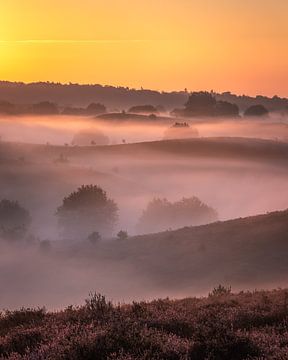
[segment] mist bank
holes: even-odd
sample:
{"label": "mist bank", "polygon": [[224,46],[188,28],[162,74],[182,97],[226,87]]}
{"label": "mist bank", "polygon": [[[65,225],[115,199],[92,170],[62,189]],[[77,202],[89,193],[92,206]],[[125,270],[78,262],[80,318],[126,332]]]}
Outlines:
{"label": "mist bank", "polygon": [[133,237],[122,241],[116,240],[94,244],[85,241],[72,243],[68,242],[53,242],[48,250],[36,243],[28,245],[0,242],[1,252],[0,286],[6,291],[1,293],[1,308],[11,308],[44,305],[50,309],[56,309],[73,304],[80,304],[90,291],[96,291],[106,295],[115,302],[121,301],[146,300],[168,296],[174,298],[186,296],[207,295],[218,283],[236,290],[274,288],[287,285],[287,261],[288,245],[286,238],[288,227],[288,211],[286,211],[216,223],[197,227],[187,227],[178,230]]}
{"label": "mist bank", "polygon": [[[63,198],[82,185],[95,184],[101,186],[118,205],[120,215],[115,234],[120,230],[126,230],[132,235],[137,233],[136,225],[148,203],[154,198],[164,198],[173,202],[195,196],[217,211],[220,220],[257,214],[286,208],[288,195],[287,184],[287,168],[288,144],[280,142],[252,139],[242,139],[204,138],[206,139],[176,140],[107,146],[74,147],[9,143],[1,142],[0,147],[0,182],[1,188],[0,197],[20,202],[31,214],[33,219],[32,224],[33,232],[42,238],[55,239],[60,237],[55,213]],[[176,228],[172,222],[169,227]]]}
{"label": "mist bank", "polygon": [[[169,138],[170,139],[214,137],[237,137],[254,138],[287,141],[288,137],[288,120],[287,115],[272,115],[266,118],[231,118],[227,117],[213,118],[188,118],[158,117],[152,119],[148,116],[132,114],[124,117],[119,114],[115,114],[115,118],[94,117],[72,116],[34,116],[0,116],[0,136],[2,141],[11,142],[20,142],[36,144],[64,145],[69,146],[112,145],[126,143],[133,143],[157,141]],[[187,124],[186,128],[172,128],[176,125]],[[82,141],[77,141],[80,135]]]}

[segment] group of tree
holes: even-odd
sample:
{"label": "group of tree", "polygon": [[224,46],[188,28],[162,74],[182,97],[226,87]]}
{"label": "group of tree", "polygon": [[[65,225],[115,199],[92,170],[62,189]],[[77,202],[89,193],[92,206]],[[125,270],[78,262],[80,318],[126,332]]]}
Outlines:
{"label": "group of tree", "polygon": [[129,113],[144,114],[158,114],[159,111],[158,110],[155,106],[151,105],[137,105],[139,106],[134,106],[129,109],[128,111]]}
{"label": "group of tree", "polygon": [[90,116],[94,116],[102,114],[105,114],[107,111],[106,107],[102,104],[98,103],[90,103],[86,108],[78,107],[65,107],[62,112],[63,115],[79,115]]}
{"label": "group of tree", "polygon": [[[189,96],[188,100],[182,109],[174,109],[171,113],[172,116],[181,117],[239,117],[240,111],[238,105],[230,102],[221,100],[217,100],[214,93],[208,92],[192,92]],[[249,107],[244,111],[244,116],[263,116],[268,115],[269,111],[261,104],[257,104]]]}
{"label": "group of tree", "polygon": [[17,104],[17,105],[7,101],[0,101],[0,114],[5,115],[23,115],[27,114],[44,115],[56,115],[60,114],[67,115],[81,115],[90,116],[102,114],[106,113],[107,111],[106,107],[102,104],[98,103],[90,103],[86,108],[70,107],[66,107],[63,109],[55,103],[48,101],[43,101],[30,105]]}
{"label": "group of tree", "polygon": [[[159,104],[170,111],[175,108],[179,108],[186,100],[189,92],[186,88],[180,91],[163,92],[146,89],[135,89],[121,86],[115,87],[106,85],[94,84],[81,84],[73,83],[65,84],[49,82],[41,82],[29,83],[0,81],[0,99],[6,100],[12,103],[16,103],[31,104],[46,100],[53,103],[64,104],[72,104],[75,108],[79,107],[83,108],[96,100],[112,109],[128,109],[136,104],[150,104],[158,108]],[[288,99],[277,96],[270,97],[258,95],[254,97],[245,95],[236,95],[229,92],[218,93],[212,92],[217,100],[228,102],[237,105],[242,113],[249,107],[253,105],[260,104],[264,106],[270,111],[281,111],[288,108]]]}
{"label": "group of tree", "polygon": [[[109,198],[104,190],[100,187],[96,185],[83,185],[63,199],[62,203],[57,209],[56,214],[62,238],[67,239],[86,239],[93,243],[97,243],[103,237],[111,237],[118,220],[118,207],[115,201]],[[212,208],[202,202],[196,197],[190,197],[172,203],[165,199],[155,199],[150,202],[144,211],[138,225],[138,231],[143,232],[161,231],[171,228],[177,228],[185,226],[199,225],[217,220],[217,212]],[[17,240],[24,239],[30,227],[31,219],[30,213],[17,202],[4,199],[0,203],[0,236],[2,239]],[[128,238],[128,233],[122,230],[117,233],[118,240],[124,240]]]}
{"label": "group of tree", "polygon": [[217,101],[213,94],[208,92],[192,92],[189,96],[188,100],[185,104],[183,109],[175,109],[170,113],[174,116],[185,117],[194,117],[196,116],[205,117],[224,116],[235,117],[239,116],[239,109],[237,105],[221,100]]}

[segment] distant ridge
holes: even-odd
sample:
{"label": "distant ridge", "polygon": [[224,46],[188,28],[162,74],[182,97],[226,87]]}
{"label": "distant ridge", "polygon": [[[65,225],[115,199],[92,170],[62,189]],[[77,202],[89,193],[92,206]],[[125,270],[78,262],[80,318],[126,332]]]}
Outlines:
{"label": "distant ridge", "polygon": [[[106,85],[94,84],[75,84],[73,83],[65,84],[50,82],[40,82],[28,83],[18,82],[0,81],[0,99],[14,103],[25,104],[29,104],[44,101],[49,101],[57,103],[62,106],[74,105],[75,106],[86,106],[92,102],[101,102],[111,109],[116,109],[120,110],[128,108],[135,105],[143,105],[150,104],[156,106],[160,105],[165,107],[167,110],[171,110],[184,104],[188,98],[188,91],[182,91],[162,92],[146,89],[135,89],[127,87],[118,87]],[[214,93],[216,99],[226,101],[237,104],[241,111],[252,105],[261,104],[271,111],[288,109],[288,99],[275,96],[271,98],[264,96],[260,96],[253,97],[244,95],[238,96],[229,92],[225,92],[221,94]]]}

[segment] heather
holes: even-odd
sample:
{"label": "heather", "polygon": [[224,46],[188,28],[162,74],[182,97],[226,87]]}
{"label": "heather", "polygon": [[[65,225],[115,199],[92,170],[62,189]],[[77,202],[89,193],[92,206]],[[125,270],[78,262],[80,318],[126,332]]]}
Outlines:
{"label": "heather", "polygon": [[82,306],[75,307],[71,306],[56,312],[48,312],[44,309],[24,309],[2,312],[0,320],[0,349],[1,359],[70,359],[170,359],[217,359],[221,360],[230,359],[286,359],[288,351],[288,290],[241,292],[234,295],[229,288],[219,286],[205,298],[187,298],[180,300],[160,299],[149,302],[134,302],[130,304],[113,304],[100,294],[91,294]]}

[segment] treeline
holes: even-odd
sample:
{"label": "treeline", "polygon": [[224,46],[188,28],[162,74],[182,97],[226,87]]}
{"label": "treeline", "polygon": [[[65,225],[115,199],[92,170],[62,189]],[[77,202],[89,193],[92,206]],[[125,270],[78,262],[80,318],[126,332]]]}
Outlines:
{"label": "treeline", "polygon": [[24,104],[15,104],[8,101],[0,101],[0,114],[5,115],[26,115],[30,114],[37,115],[60,115],[58,114],[67,115],[85,115],[89,116],[94,115],[105,114],[107,110],[103,104],[97,103],[90,103],[86,108],[76,107],[67,107],[61,108],[58,104],[47,101],[44,101],[30,105]]}
{"label": "treeline", "polygon": [[[117,110],[128,109],[136,104],[141,105],[150,104],[154,106],[162,105],[170,111],[180,106],[186,102],[189,94],[187,90],[182,91],[162,92],[144,89],[132,89],[128,87],[122,87],[104,86],[97,84],[93,85],[65,84],[46,82],[31,83],[27,84],[19,82],[12,82],[2,81],[0,84],[0,99],[13,103],[30,104],[46,101],[60,104],[64,107],[70,106],[81,107],[86,107],[97,99],[96,101],[104,104],[113,110]],[[252,97],[244,95],[240,96],[226,92],[220,94],[212,92],[217,101],[226,101],[237,105],[242,112],[250,106],[259,104],[264,106],[270,111],[280,111],[288,108],[288,99],[275,96],[271,98],[264,96],[260,96]]]}
{"label": "treeline", "polygon": [[[100,116],[104,119],[113,120],[113,119],[122,120],[156,120],[159,115],[168,115],[167,110],[161,105],[156,106],[150,105],[138,105],[130,107],[127,112],[124,110],[106,114],[107,112],[106,106],[100,103],[91,103],[85,108],[72,106],[62,107],[57,104],[47,101],[40,102],[32,105],[13,104],[7,101],[0,101],[0,114],[9,115],[21,115],[25,114],[42,115],[69,115]],[[240,117],[240,110],[237,104],[231,103],[227,101],[217,100],[213,93],[205,92],[192,92],[182,108],[176,108],[170,112],[170,116],[175,117],[186,117],[190,118],[197,117]],[[243,116],[264,116],[269,114],[268,108],[260,104],[249,106],[244,112]],[[287,111],[288,114],[288,106]]]}
{"label": "treeline", "polygon": [[[106,192],[100,187],[96,185],[83,185],[63,199],[62,203],[57,209],[55,214],[57,218],[60,234],[63,239],[80,240],[86,239],[93,243],[104,238],[111,237],[118,223],[119,211],[117,203],[112,199],[108,197]],[[217,213],[214,209],[203,203],[196,196],[172,203],[165,199],[153,199],[144,211],[137,225],[139,232],[153,232],[166,230],[169,228],[191,225],[198,225],[216,221],[218,217]],[[32,219],[28,211],[24,208],[16,201],[4,199],[0,201],[0,237],[5,240],[14,241],[24,240],[31,237],[29,233],[31,225]],[[128,237],[127,231],[119,230],[117,237],[121,239]]]}

